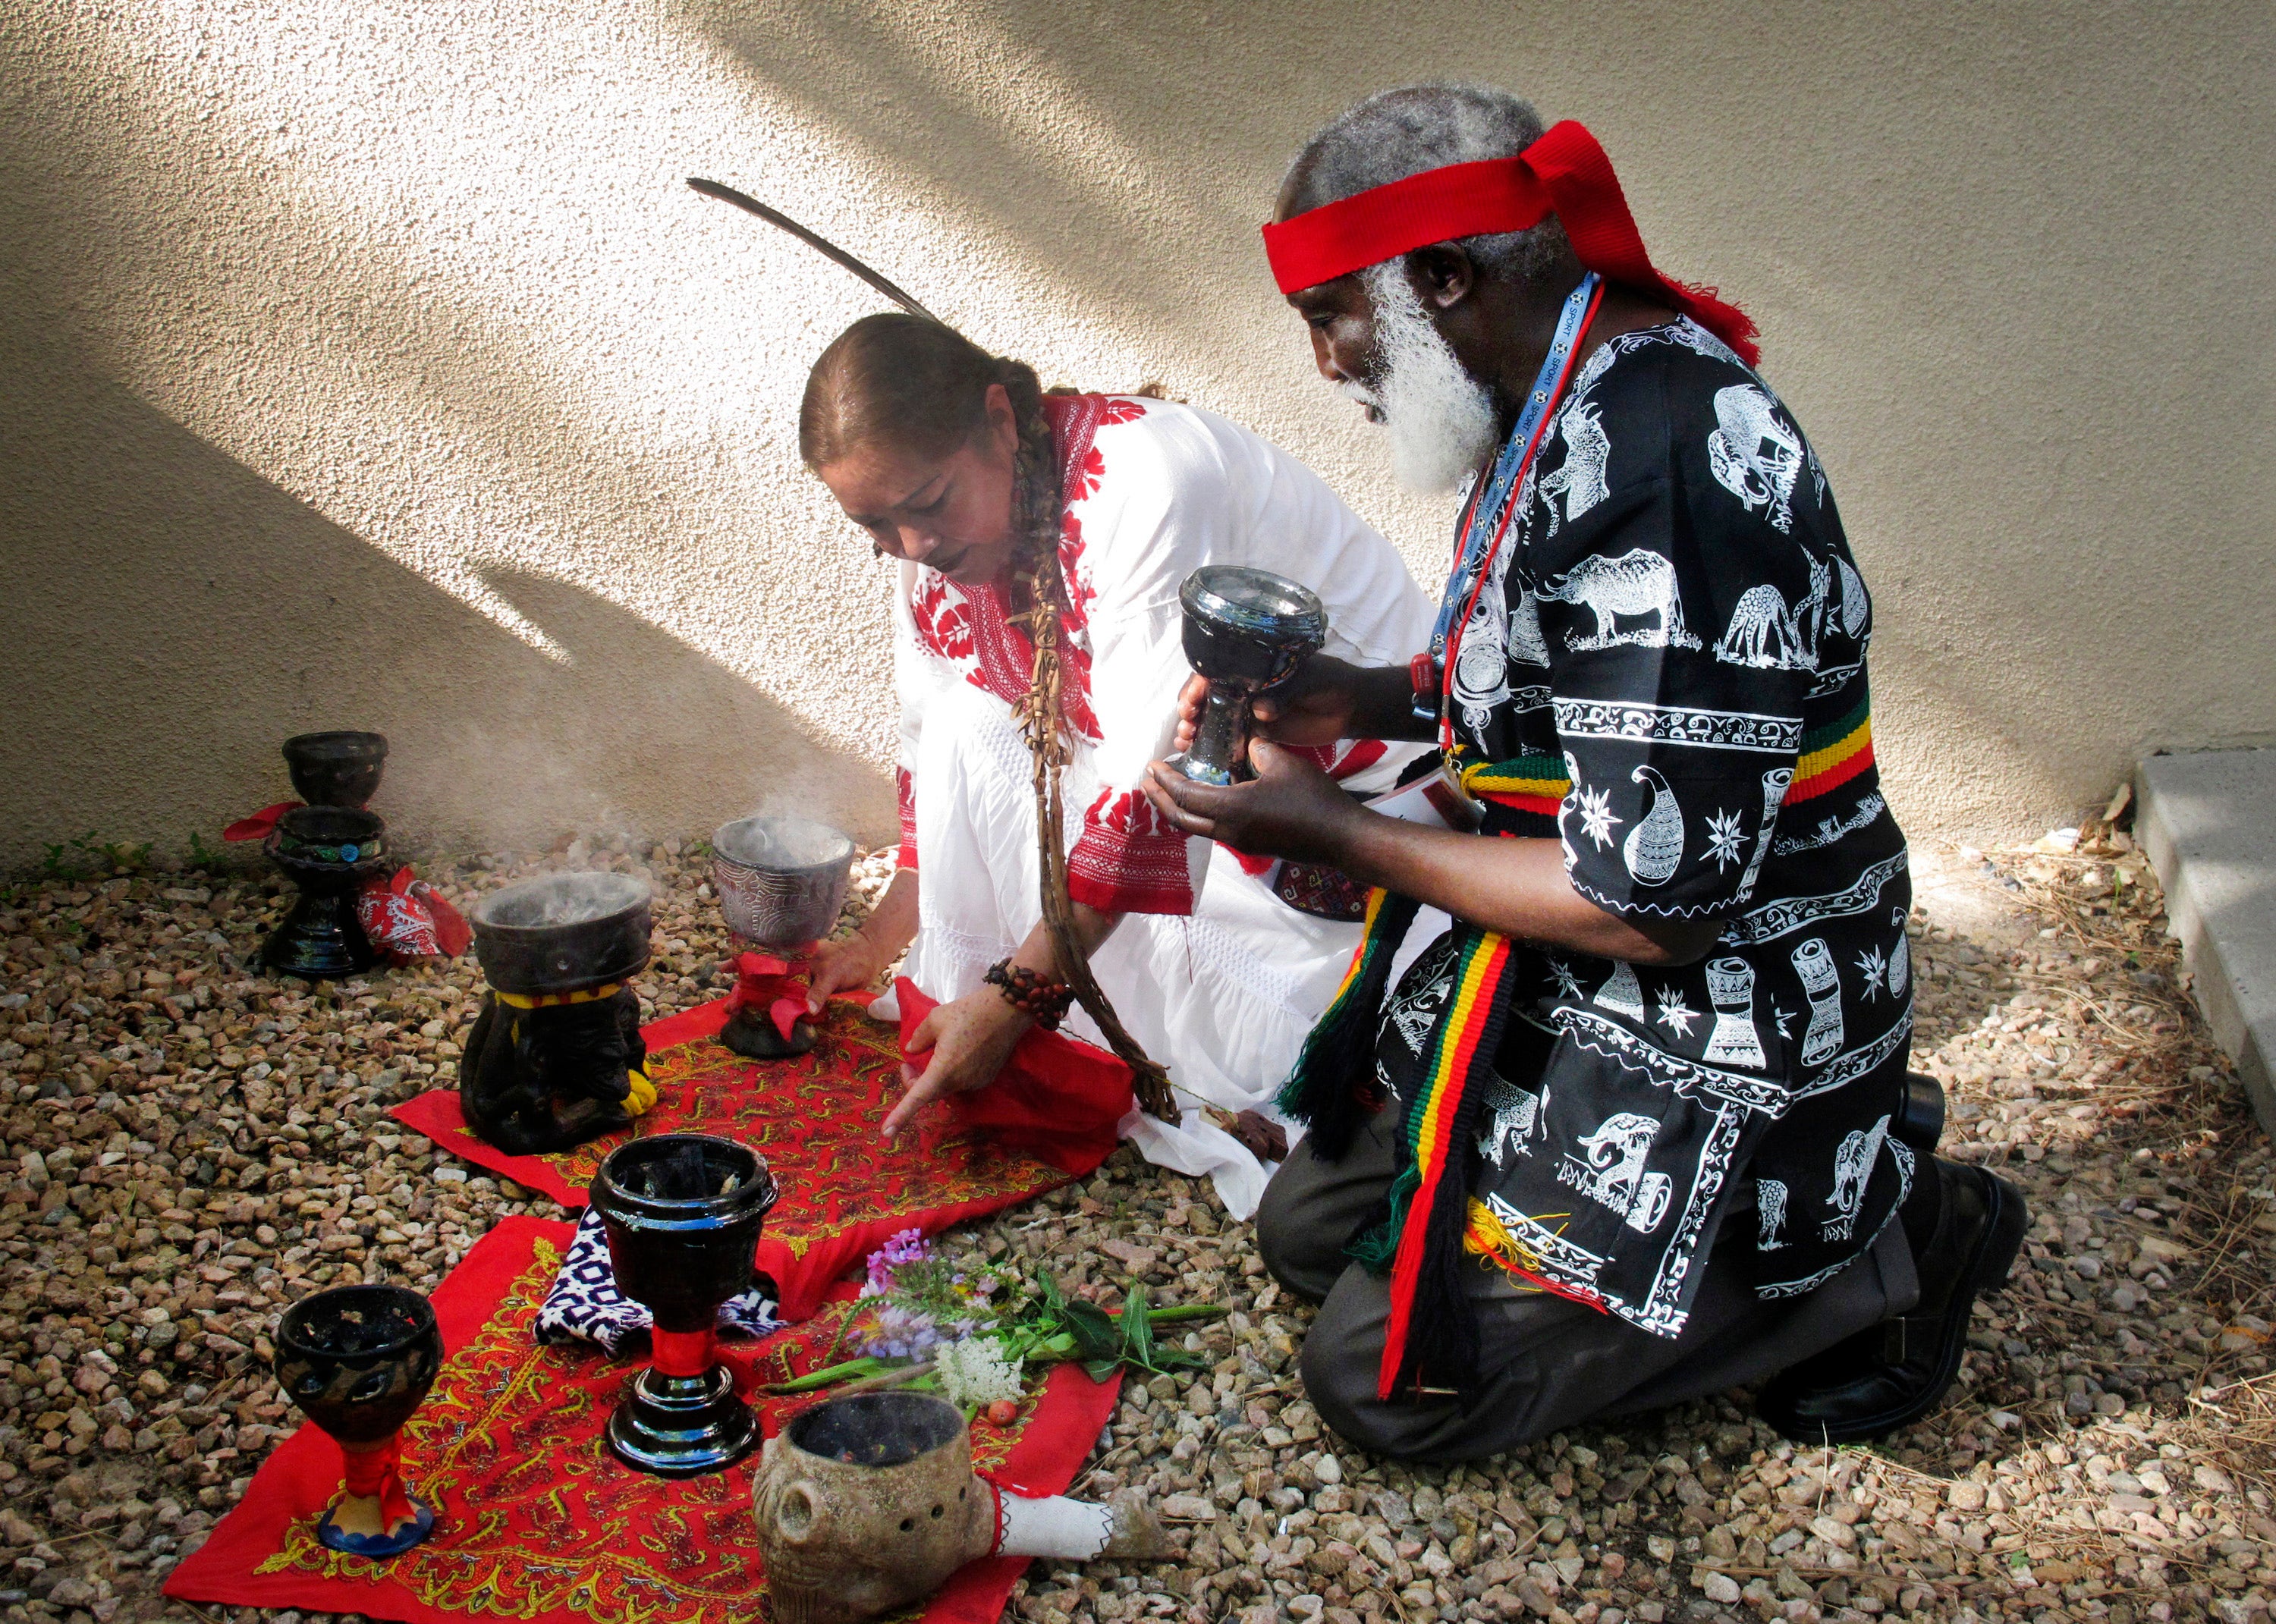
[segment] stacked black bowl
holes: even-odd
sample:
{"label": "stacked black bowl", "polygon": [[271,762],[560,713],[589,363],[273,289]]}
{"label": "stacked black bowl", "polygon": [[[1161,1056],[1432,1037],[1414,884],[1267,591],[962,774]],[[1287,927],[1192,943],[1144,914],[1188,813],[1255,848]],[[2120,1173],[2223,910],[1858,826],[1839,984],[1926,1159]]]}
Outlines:
{"label": "stacked black bowl", "polygon": [[327,732],[294,736],[282,747],[292,783],[306,805],[284,813],[265,842],[265,854],[295,886],[299,895],[286,917],[264,945],[262,962],[272,971],[309,980],[340,979],[369,970],[378,959],[357,916],[356,893],[368,879],[389,871],[384,821],[364,808],[379,785],[388,747],[382,734],[360,732]]}

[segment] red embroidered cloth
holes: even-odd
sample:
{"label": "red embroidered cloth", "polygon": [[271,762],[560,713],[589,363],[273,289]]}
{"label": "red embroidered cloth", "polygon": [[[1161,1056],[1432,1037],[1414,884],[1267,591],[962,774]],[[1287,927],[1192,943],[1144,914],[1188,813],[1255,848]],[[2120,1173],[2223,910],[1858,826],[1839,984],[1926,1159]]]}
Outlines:
{"label": "red embroidered cloth", "polygon": [[[637,1125],[642,1134],[687,1131],[719,1134],[765,1156],[782,1195],[765,1224],[756,1264],[777,1282],[783,1317],[796,1321],[814,1313],[834,1280],[894,1233],[914,1226],[929,1234],[1028,1199],[1094,1170],[1116,1145],[1116,1125],[1131,1106],[1127,1070],[1092,1047],[1045,1033],[1030,1033],[996,1085],[931,1112],[890,1145],[878,1135],[883,1119],[901,1093],[899,1045],[892,1033],[861,1013],[867,998],[833,999],[816,1023],[819,1040],[809,1054],[785,1061],[751,1062],[712,1041],[727,1017],[725,999],[652,1023],[643,1029],[659,1103]],[[627,1135],[609,1135],[550,1156],[508,1156],[467,1128],[455,1089],[434,1089],[394,1109],[392,1116],[452,1154],[580,1208],[600,1163]],[[930,1005],[906,981],[899,985],[904,1031],[911,1031]]]}
{"label": "red embroidered cloth", "polygon": [[[414,1491],[436,1511],[437,1529],[429,1542],[383,1562],[338,1554],[316,1543],[314,1526],[338,1484],[341,1454],[314,1426],[303,1425],[264,1462],[241,1503],[167,1580],[167,1594],[201,1603],[350,1613],[420,1624],[508,1619],[520,1624],[705,1624],[760,1618],[763,1588],[749,1492],[757,1459],[702,1478],[670,1482],[627,1470],[608,1453],[603,1432],[633,1364],[586,1348],[539,1347],[530,1326],[571,1239],[573,1226],[518,1217],[505,1220],[479,1243],[432,1297],[448,1355],[433,1391],[403,1431],[403,1467]],[[975,1464],[999,1483],[1035,1494],[1065,1490],[1113,1410],[1119,1382],[1096,1383],[1073,1365],[1056,1368],[1009,1427],[974,1427]],[[955,1575],[921,1614],[925,1624],[995,1624],[1026,1558],[975,1561]],[[850,1304],[839,1301],[808,1322],[742,1349],[759,1382],[784,1381],[823,1363]],[[815,1398],[760,1401],[767,1433]]]}

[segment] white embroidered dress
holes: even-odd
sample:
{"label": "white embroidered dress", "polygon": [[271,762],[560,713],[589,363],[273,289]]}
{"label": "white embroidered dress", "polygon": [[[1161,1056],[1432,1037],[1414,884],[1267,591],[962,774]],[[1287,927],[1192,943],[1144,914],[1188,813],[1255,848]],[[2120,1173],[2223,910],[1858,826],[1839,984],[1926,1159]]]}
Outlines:
{"label": "white embroidered dress", "polygon": [[[1137,788],[1148,764],[1169,752],[1179,690],[1190,673],[1182,651],[1179,588],[1192,569],[1209,563],[1253,565],[1304,582],[1322,597],[1329,614],[1328,653],[1358,664],[1398,664],[1426,644],[1430,607],[1395,550],[1296,460],[1240,427],[1203,411],[1149,399],[1048,396],[1067,502],[1060,555],[1070,593],[1066,710],[1078,741],[1064,780],[1074,899],[1124,918],[1091,965],[1127,1028],[1168,1072],[1185,1112],[1176,1126],[1133,1112],[1122,1127],[1150,1161],[1213,1179],[1228,1211],[1247,1218],[1261,1195],[1267,1170],[1198,1107],[1268,1110],[1308,1031],[1335,990],[1357,939],[1358,927],[1302,914],[1278,900],[1233,854],[1187,838],[1159,819]],[[904,971],[926,995],[946,1003],[975,990],[989,966],[1015,950],[1041,916],[1030,763],[1010,707],[1028,687],[1031,647],[998,589],[961,588],[929,568],[904,562],[892,603],[901,721],[902,865],[921,867],[920,928]],[[1356,793],[1387,789],[1417,749],[1361,740],[1314,755]],[[1103,1048],[1102,1034],[1078,1007],[1063,1030]]]}

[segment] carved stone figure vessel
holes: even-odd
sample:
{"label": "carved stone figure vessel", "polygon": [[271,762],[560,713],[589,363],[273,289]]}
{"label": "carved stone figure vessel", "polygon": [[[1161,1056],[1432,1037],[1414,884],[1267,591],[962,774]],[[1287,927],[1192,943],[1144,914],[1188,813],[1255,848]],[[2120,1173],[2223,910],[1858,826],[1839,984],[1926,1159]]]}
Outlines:
{"label": "carved stone figure vessel", "polygon": [[767,1444],[753,1492],[769,1600],[775,1624],[857,1624],[929,1596],[960,1565],[990,1552],[996,1532],[992,1492],[973,1473],[967,1426],[960,1409],[937,1395],[889,1390],[840,1398],[803,1412]]}
{"label": "carved stone figure vessel", "polygon": [[1183,649],[1194,671],[1210,680],[1210,694],[1191,747],[1171,763],[1188,778],[1217,785],[1234,783],[1248,730],[1250,706],[1257,695],[1289,678],[1324,643],[1328,620],[1323,603],[1307,587],[1270,572],[1237,565],[1205,565],[1192,572],[1180,588]]}
{"label": "carved stone figure vessel", "polygon": [[287,1399],[342,1447],[344,1485],[319,1522],[316,1537],[331,1550],[364,1557],[392,1556],[424,1540],[436,1524],[433,1510],[410,1493],[398,1468],[400,1429],[424,1399],[438,1372],[444,1349],[431,1305],[419,1294],[391,1285],[356,1285],[320,1291],[287,1308],[276,1328],[274,1370]]}
{"label": "carved stone figure vessel", "polygon": [[756,1059],[780,1059],[808,1052],[816,1039],[805,1013],[804,958],[834,924],[844,902],[856,847],[851,838],[823,823],[792,816],[747,817],[722,826],[713,834],[713,879],[729,930],[762,951],[740,955],[739,977],[720,1041],[737,1053]]}
{"label": "carved stone figure vessel", "polygon": [[356,914],[355,893],[366,881],[388,869],[384,821],[367,811],[342,806],[305,806],[284,812],[264,842],[265,854],[299,892],[292,907],[261,950],[262,963],[272,971],[308,980],[345,978],[371,969],[378,959]]}
{"label": "carved stone figure vessel", "polygon": [[760,1441],[757,1423],[715,1347],[719,1306],[751,1286],[763,1218],[778,1197],[766,1164],[756,1153],[722,1137],[698,1135],[664,1135],[633,1141],[609,1154],[589,1188],[591,1203],[603,1218],[617,1285],[626,1297],[647,1307],[654,1320],[652,1363],[635,1377],[611,1422],[607,1436],[613,1453],[635,1469],[675,1478],[715,1471],[740,1459]]}
{"label": "carved stone figure vessel", "polygon": [[516,1156],[556,1151],[625,1127],[656,1099],[647,1077],[637,995],[626,983],[649,961],[652,901],[648,885],[626,875],[588,873],[552,876],[505,888],[484,898],[470,914],[475,951],[489,985],[460,1066],[460,1103],[469,1127],[486,1141]]}
{"label": "carved stone figure vessel", "polygon": [[853,1624],[898,1611],[930,1595],[964,1563],[990,1555],[1042,1556],[1072,1562],[1105,1557],[1150,1561],[1172,1552],[1159,1521],[1138,1496],[1124,1496],[1107,1505],[1003,1491],[974,1474],[967,1419],[954,1405],[932,1393],[891,1390],[846,1395],[805,1410],[767,1443],[754,1487],[754,1506],[773,1624]]}

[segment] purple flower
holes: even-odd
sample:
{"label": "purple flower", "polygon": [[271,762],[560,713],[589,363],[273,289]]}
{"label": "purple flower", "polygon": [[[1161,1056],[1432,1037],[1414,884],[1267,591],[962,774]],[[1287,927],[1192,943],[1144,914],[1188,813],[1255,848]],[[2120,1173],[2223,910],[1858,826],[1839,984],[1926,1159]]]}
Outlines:
{"label": "purple flower", "polygon": [[861,1296],[881,1296],[892,1289],[892,1271],[903,1264],[931,1261],[933,1250],[921,1230],[914,1227],[890,1235],[884,1245],[870,1255],[867,1261],[867,1279]]}
{"label": "purple flower", "polygon": [[874,1311],[863,1333],[862,1351],[872,1358],[917,1359],[948,1339],[930,1317],[919,1311],[888,1301]]}

